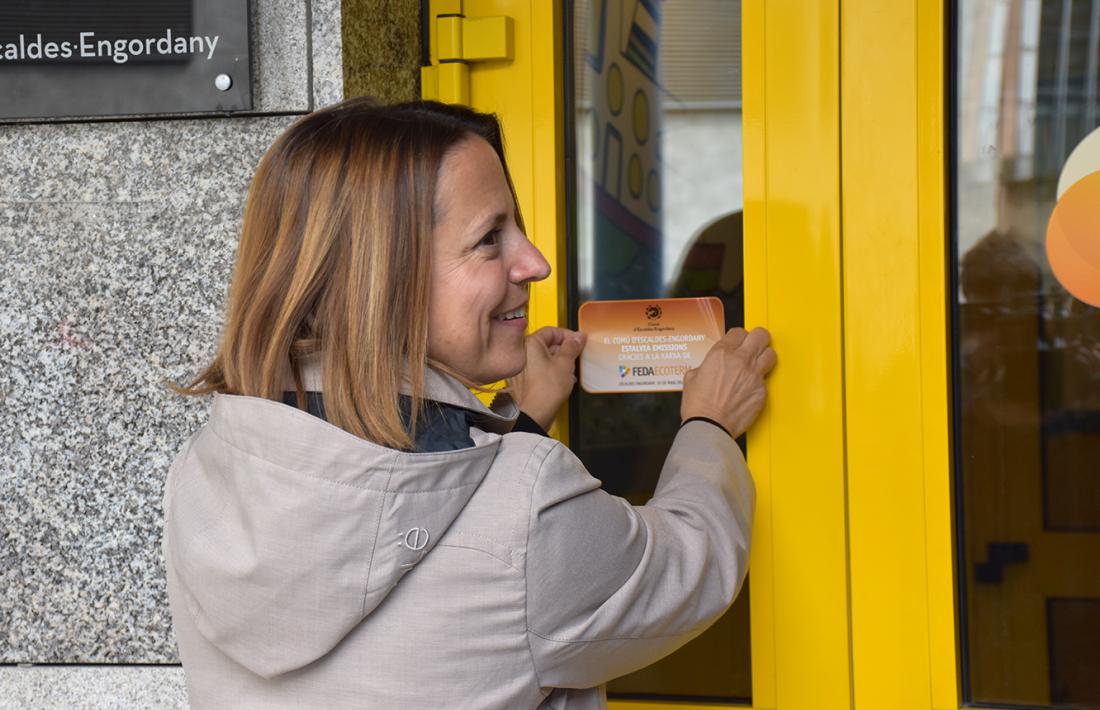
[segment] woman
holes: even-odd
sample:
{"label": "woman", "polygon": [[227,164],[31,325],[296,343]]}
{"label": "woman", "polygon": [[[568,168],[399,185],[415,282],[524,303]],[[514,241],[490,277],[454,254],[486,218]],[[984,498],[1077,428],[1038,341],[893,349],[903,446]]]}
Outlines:
{"label": "woman", "polygon": [[[186,393],[216,393],[209,423],[187,442],[168,475],[164,548],[174,626],[193,707],[602,708],[601,683],[659,659],[702,631],[730,605],[746,573],[753,485],[733,438],[748,428],[764,402],[763,378],[776,359],[764,331],[731,331],[684,382],[683,420],[652,502],[640,508],[605,493],[566,447],[540,434],[573,386],[573,363],[584,337],[563,329],[544,329],[525,340],[528,285],[549,275],[549,266],[524,234],[495,118],[457,107],[420,103],[386,107],[355,99],[301,118],[266,153],[251,186],[220,352]],[[513,378],[516,403],[504,395],[485,408],[468,387]],[[520,408],[530,414],[523,431],[515,431]]]}

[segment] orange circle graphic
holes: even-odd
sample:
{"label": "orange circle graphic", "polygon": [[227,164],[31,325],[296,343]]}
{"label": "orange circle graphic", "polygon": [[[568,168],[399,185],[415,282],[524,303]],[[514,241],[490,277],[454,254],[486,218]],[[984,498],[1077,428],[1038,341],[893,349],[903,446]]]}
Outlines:
{"label": "orange circle graphic", "polygon": [[1046,236],[1046,253],[1055,277],[1070,294],[1089,305],[1100,308],[1100,170],[1085,176],[1067,189],[1056,205],[1048,224]]}

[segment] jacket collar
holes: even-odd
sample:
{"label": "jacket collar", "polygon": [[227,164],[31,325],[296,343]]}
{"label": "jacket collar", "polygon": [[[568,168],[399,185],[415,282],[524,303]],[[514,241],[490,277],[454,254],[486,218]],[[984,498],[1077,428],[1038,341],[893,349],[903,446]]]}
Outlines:
{"label": "jacket collar", "polygon": [[[500,393],[495,396],[491,407],[487,406],[465,386],[450,375],[429,367],[425,370],[424,399],[463,408],[470,413],[470,423],[485,431],[501,434],[511,431],[519,414],[519,408],[508,393]],[[314,354],[303,359],[300,364],[303,386],[307,391],[324,392],[320,354]],[[411,396],[411,388],[407,380],[402,383],[401,392]]]}

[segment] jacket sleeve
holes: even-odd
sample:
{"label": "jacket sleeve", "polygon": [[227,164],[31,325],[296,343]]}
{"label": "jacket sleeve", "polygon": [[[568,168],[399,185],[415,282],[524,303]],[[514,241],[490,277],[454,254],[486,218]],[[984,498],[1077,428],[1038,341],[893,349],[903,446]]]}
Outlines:
{"label": "jacket sleeve", "polygon": [[726,610],[737,594],[747,571],[754,493],[752,481],[737,444],[720,428],[698,420],[682,426],[666,459],[655,494],[645,506],[635,506],[605,492],[569,449],[556,443],[544,460],[533,487],[526,562],[528,639],[539,682],[544,687],[590,688],[655,662],[699,634]]}

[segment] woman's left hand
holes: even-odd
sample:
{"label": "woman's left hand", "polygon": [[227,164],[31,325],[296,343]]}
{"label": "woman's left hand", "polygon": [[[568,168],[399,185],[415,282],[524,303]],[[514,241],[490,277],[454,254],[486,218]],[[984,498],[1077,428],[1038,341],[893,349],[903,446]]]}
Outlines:
{"label": "woman's left hand", "polygon": [[551,426],[558,410],[569,396],[576,382],[575,363],[586,342],[585,333],[547,326],[542,328],[527,336],[525,340],[527,362],[524,370],[508,380],[513,398],[521,410],[529,416],[546,431]]}

